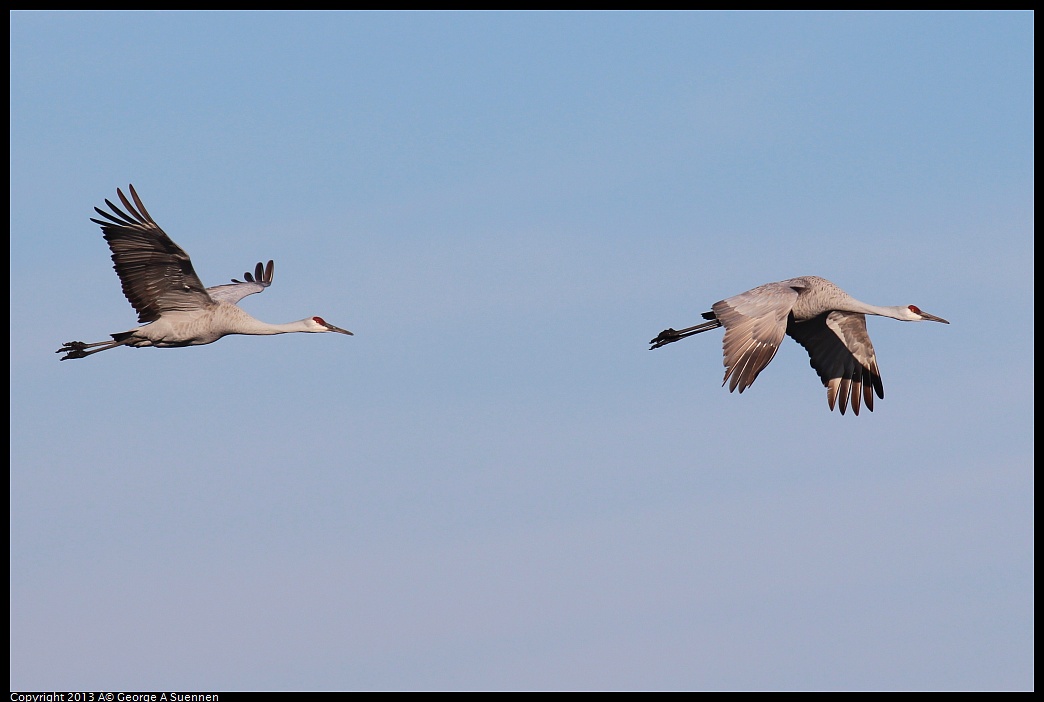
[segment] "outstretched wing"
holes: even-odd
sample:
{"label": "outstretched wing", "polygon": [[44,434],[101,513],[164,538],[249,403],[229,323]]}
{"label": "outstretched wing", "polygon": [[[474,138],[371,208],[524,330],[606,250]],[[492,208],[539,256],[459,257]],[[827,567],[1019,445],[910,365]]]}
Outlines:
{"label": "outstretched wing", "polygon": [[874,350],[866,329],[865,314],[835,310],[815,317],[807,321],[798,323],[791,318],[788,322],[787,333],[805,348],[810,357],[810,364],[816,371],[827,390],[828,405],[832,411],[838,403],[841,414],[845,413],[850,399],[854,414],[859,415],[861,397],[867,409],[873,412],[873,396],[875,392],[879,398],[884,399],[883,386]]}
{"label": "outstretched wing", "polygon": [[763,285],[716,303],[711,307],[714,315],[726,329],[723,341],[723,353],[726,370],[723,385],[728,381],[730,393],[737,389],[741,392],[753,383],[758,375],[774,357],[784,337],[787,327],[787,318],[798,296],[798,288],[804,287],[797,281],[784,281]]}
{"label": "outstretched wing", "polygon": [[245,281],[240,281],[232,278],[232,283],[208,288],[207,292],[214,301],[233,304],[237,303],[246,296],[261,292],[272,284],[274,273],[274,261],[270,260],[266,266],[257,262],[253,276],[249,271],[244,274]]}
{"label": "outstretched wing", "polygon": [[134,204],[117,188],[117,193],[127,212],[123,211],[106,198],[105,202],[112,213],[94,208],[106,221],[95,219],[90,220],[100,225],[111,252],[115,270],[121,281],[124,294],[138,314],[139,323],[153,322],[164,313],[174,311],[189,311],[207,307],[214,304],[194,270],[189,256],[154,222],[131,184],[129,188]]}

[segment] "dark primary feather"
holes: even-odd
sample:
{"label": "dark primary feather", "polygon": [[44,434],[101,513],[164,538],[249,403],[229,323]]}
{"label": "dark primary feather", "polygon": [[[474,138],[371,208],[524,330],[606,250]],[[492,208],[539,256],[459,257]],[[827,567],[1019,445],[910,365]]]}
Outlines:
{"label": "dark primary feather", "polygon": [[810,357],[810,364],[828,390],[828,405],[833,410],[836,401],[843,415],[850,401],[854,412],[858,416],[861,400],[868,410],[873,411],[873,396],[875,392],[879,398],[884,399],[883,386],[875,354],[866,329],[865,314],[832,311],[801,323],[795,323],[792,316],[788,319],[787,333],[805,348]]}
{"label": "dark primary feather", "polygon": [[90,220],[100,225],[111,251],[115,271],[120,279],[125,296],[138,313],[138,322],[143,323],[155,321],[165,312],[194,310],[207,307],[214,304],[194,270],[189,256],[155,223],[142,204],[132,184],[129,189],[134,201],[133,205],[118,188],[117,193],[127,211],[126,213],[106,198],[106,204],[112,212],[95,209],[106,221],[95,219]]}
{"label": "dark primary feather", "polygon": [[272,283],[274,275],[274,260],[269,260],[267,267],[263,267],[261,262],[258,262],[255,267],[255,271],[253,275],[249,272],[244,273],[245,281],[240,281],[236,279],[232,279],[232,283],[251,282],[255,282],[267,286]]}

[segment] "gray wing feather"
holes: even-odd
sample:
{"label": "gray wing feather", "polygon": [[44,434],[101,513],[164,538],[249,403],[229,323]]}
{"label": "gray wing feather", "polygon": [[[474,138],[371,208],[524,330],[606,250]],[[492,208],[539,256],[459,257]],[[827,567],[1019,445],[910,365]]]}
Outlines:
{"label": "gray wing feather", "polygon": [[270,260],[266,267],[260,262],[256,264],[254,275],[249,272],[244,273],[244,281],[232,279],[233,283],[208,288],[207,292],[214,301],[236,304],[242,299],[249,295],[261,292],[273,283],[274,271],[274,262]]}
{"label": "gray wing feather", "polygon": [[120,279],[125,296],[137,312],[140,324],[155,321],[163,313],[173,311],[189,311],[208,307],[214,304],[194,270],[190,258],[153,220],[142,204],[134,188],[130,186],[133,205],[119,188],[117,193],[127,213],[106,198],[105,202],[112,212],[95,209],[106,220],[92,219],[100,226],[111,251],[115,271]]}
{"label": "gray wing feather", "polygon": [[788,281],[764,285],[715,303],[712,307],[713,313],[726,329],[723,342],[723,361],[726,368],[723,385],[728,381],[730,393],[738,388],[740,393],[752,384],[758,375],[774,357],[786,332],[788,316],[798,296],[798,290]]}

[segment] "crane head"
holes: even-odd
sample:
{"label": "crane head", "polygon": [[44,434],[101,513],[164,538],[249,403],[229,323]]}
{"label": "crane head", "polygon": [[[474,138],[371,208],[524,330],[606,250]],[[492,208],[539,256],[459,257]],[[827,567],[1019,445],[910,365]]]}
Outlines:
{"label": "crane head", "polygon": [[314,316],[304,321],[311,328],[308,330],[315,332],[335,332],[353,336],[352,332],[338,327],[328,323],[322,318],[318,316]]}
{"label": "crane head", "polygon": [[909,321],[934,321],[946,324],[950,324],[947,320],[924,312],[915,305],[910,305],[906,308],[912,315],[909,319]]}

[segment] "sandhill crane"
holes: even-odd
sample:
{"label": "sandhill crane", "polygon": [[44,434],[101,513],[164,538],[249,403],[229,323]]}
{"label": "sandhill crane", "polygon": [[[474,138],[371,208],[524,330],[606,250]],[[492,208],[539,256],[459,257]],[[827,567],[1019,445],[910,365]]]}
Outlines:
{"label": "sandhill crane", "polygon": [[836,402],[844,415],[850,399],[854,414],[858,416],[861,397],[868,410],[873,411],[873,393],[883,400],[883,387],[874,351],[866,329],[866,313],[907,321],[933,321],[949,324],[947,320],[926,313],[915,306],[874,306],[854,299],[834,284],[820,277],[805,276],[763,285],[715,303],[702,317],[710,321],[681,330],[666,329],[650,342],[654,349],[692,335],[724,326],[723,354],[726,371],[722,385],[728,382],[730,391],[747,389],[773,358],[786,332],[804,347],[810,356],[810,364],[817,372],[826,388],[829,408],[833,410]]}
{"label": "sandhill crane", "polygon": [[126,213],[106,198],[105,202],[112,212],[95,209],[106,220],[90,219],[100,225],[111,252],[115,270],[121,281],[124,294],[138,314],[138,321],[144,325],[131,330],[111,335],[113,340],[91,343],[78,341],[68,342],[56,352],[65,354],[60,360],[81,358],[119,346],[168,348],[208,344],[230,334],[267,335],[295,332],[334,332],[351,335],[350,331],[335,326],[316,316],[285,324],[270,324],[254,319],[236,304],[246,296],[264,291],[273,281],[274,263],[256,265],[254,274],[246,273],[244,282],[232,278],[232,283],[209,288],[204,287],[194,270],[189,256],[153,221],[131,184],[130,189],[133,205],[119,188],[116,193],[126,209]]}

